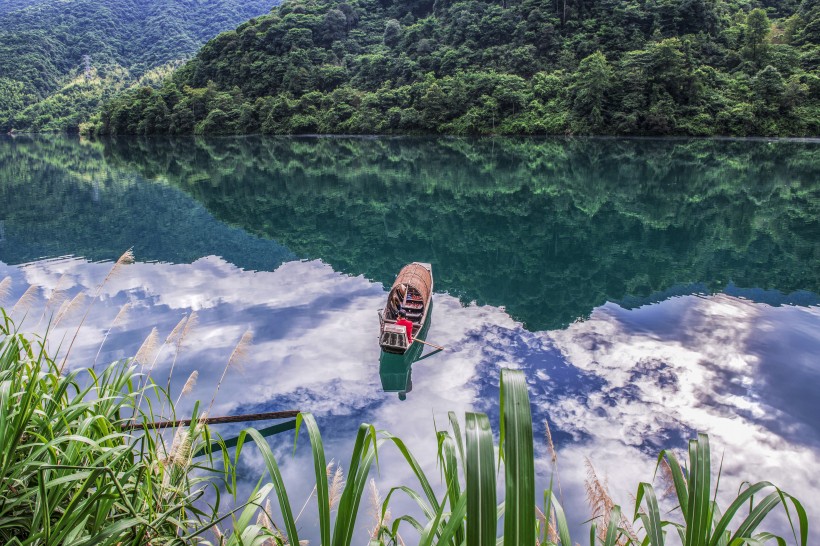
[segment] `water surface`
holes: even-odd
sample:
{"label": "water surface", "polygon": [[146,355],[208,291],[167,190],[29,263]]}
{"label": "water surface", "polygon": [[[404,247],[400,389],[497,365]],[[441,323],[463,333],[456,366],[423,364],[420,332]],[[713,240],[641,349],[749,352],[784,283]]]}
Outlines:
{"label": "water surface", "polygon": [[[8,307],[32,284],[39,290],[25,321],[30,330],[59,306],[52,293],[93,293],[122,251],[133,246],[138,262],[106,282],[84,325],[70,361],[75,368],[91,363],[122,304],[133,305],[127,321],[112,330],[99,354],[101,363],[134,354],[153,326],[163,340],[182,317],[196,310],[199,320],[177,361],[171,388],[177,393],[191,370],[201,373],[196,392],[181,403],[185,412],[197,397],[209,402],[228,356],[246,329],[255,339],[243,369],[229,372],[211,414],[298,408],[316,414],[331,456],[346,465],[356,427],[362,420],[403,436],[434,475],[435,426],[444,427],[447,411],[486,411],[497,430],[498,376],[502,366],[526,371],[537,425],[538,473],[545,487],[549,470],[542,421],[549,419],[558,452],[563,493],[577,541],[588,513],[583,498],[584,458],[589,458],[625,507],[639,480],[651,480],[658,449],[683,447],[696,430],[710,433],[715,453],[726,452],[723,483],[730,493],[744,480],[770,479],[801,498],[811,511],[820,499],[820,414],[816,411],[820,382],[820,143],[795,141],[265,138],[112,140],[94,144],[66,138],[21,138],[0,140],[0,276],[13,278]],[[400,265],[416,260],[434,264],[436,309],[427,339],[450,349],[413,365],[407,399],[381,390],[376,314]],[[292,456],[287,437],[273,439],[295,500],[310,492],[306,442]],[[413,484],[411,473],[394,458],[384,457],[379,484],[383,491],[400,481]],[[174,353],[166,347],[153,374],[166,379]],[[254,483],[264,468],[250,453],[243,473]],[[66,316],[55,334],[74,333],[82,313]],[[315,534],[307,513],[301,526],[309,538]]]}

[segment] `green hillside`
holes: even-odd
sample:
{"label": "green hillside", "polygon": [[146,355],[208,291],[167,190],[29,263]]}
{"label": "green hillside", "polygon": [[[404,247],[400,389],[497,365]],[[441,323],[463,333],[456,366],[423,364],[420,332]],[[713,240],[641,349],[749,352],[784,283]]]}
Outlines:
{"label": "green hillside", "polygon": [[108,102],[93,130],[104,133],[445,133],[691,135],[820,135],[820,0],[347,0],[289,0],[266,16],[251,21],[210,41],[159,90],[134,90]]}
{"label": "green hillside", "polygon": [[275,0],[64,0],[49,2],[34,0],[4,0],[0,5],[0,129],[45,130],[76,129],[80,121],[99,108],[100,102],[113,92],[125,88],[153,69],[194,54],[202,43],[252,17],[268,12]]}

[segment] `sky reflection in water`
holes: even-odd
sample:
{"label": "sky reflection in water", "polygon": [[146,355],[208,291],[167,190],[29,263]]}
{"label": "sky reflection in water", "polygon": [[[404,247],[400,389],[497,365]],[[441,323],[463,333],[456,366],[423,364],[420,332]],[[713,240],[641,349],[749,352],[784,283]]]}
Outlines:
{"label": "sky reflection in water", "polygon": [[[230,353],[247,328],[254,332],[254,342],[242,369],[227,374],[211,415],[297,408],[316,414],[329,456],[346,465],[358,423],[365,421],[401,436],[433,477],[436,473],[434,422],[443,427],[448,412],[487,411],[497,432],[499,370],[503,367],[523,368],[529,378],[535,419],[539,478],[546,487],[549,470],[542,423],[549,418],[558,450],[563,495],[576,540],[588,512],[582,492],[586,456],[606,478],[616,500],[628,508],[638,481],[650,481],[659,449],[682,448],[696,430],[710,433],[716,460],[725,451],[722,491],[734,492],[743,480],[769,479],[803,500],[815,522],[820,485],[820,413],[816,410],[820,376],[820,310],[814,284],[790,279],[785,294],[772,285],[759,288],[726,283],[721,291],[707,288],[716,278],[702,278],[703,284],[676,284],[656,291],[641,289],[588,310],[584,318],[559,328],[529,329],[500,306],[465,302],[462,292],[436,294],[433,321],[427,339],[451,349],[413,365],[413,389],[405,401],[381,390],[376,313],[385,296],[384,286],[346,265],[339,271],[321,260],[294,261],[290,248],[225,225],[178,189],[160,186],[110,168],[108,176],[126,177],[138,195],[155,192],[158,217],[165,202],[187,207],[183,225],[214,235],[213,240],[270,264],[272,271],[248,271],[206,251],[208,238],[192,263],[142,262],[129,266],[108,282],[82,328],[70,361],[75,367],[92,362],[110,324],[124,303],[133,305],[125,323],[111,331],[99,360],[105,362],[133,355],[154,325],[163,340],[183,316],[196,310],[199,320],[177,362],[172,390],[176,394],[193,369],[201,374],[194,394],[183,399],[181,413],[189,412],[195,399],[208,402]],[[41,288],[24,326],[35,329],[47,297],[58,287],[70,297],[81,291],[92,293],[112,265],[72,256],[17,263],[11,255],[25,255],[17,241],[13,247],[0,245],[0,278],[10,275],[14,284],[6,303],[12,303],[32,284]],[[293,457],[288,434],[272,439],[296,507],[312,488],[310,453],[305,439]],[[398,483],[416,485],[409,470],[395,457],[382,457],[381,492]],[[243,471],[251,487],[265,468],[249,449]],[[51,336],[52,344],[74,333],[80,313],[67,318]],[[532,324],[555,323],[532,314],[533,305],[509,301]],[[174,355],[166,349],[153,373],[164,381]],[[302,521],[306,537],[316,539],[309,507]],[[170,232],[154,248],[170,247],[174,235]],[[10,222],[8,232],[25,232],[24,224]],[[524,294],[523,288],[502,287],[502,294]],[[365,513],[356,540],[365,541]],[[132,231],[123,234],[141,244],[140,234]],[[454,272],[441,272],[452,288]],[[804,258],[807,270],[816,264]]]}

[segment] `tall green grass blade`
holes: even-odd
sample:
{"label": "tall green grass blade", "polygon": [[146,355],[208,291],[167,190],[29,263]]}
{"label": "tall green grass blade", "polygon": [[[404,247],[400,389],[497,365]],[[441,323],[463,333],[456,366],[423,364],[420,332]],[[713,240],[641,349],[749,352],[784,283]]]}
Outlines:
{"label": "tall green grass blade", "polygon": [[573,544],[570,537],[569,528],[564,510],[558,500],[555,496],[554,492],[550,491],[551,501],[551,505],[555,513],[556,525],[560,542],[562,546],[570,546]]}
{"label": "tall green grass blade", "polygon": [[330,524],[330,510],[327,471],[327,466],[320,432],[313,416],[309,413],[297,415],[295,431],[294,450],[296,445],[301,424],[304,422],[309,435],[313,456],[318,508],[321,544],[330,544],[331,529]]}
{"label": "tall green grass blade", "polygon": [[638,518],[641,502],[645,497],[646,501],[646,508],[645,512],[647,516],[644,523],[645,530],[651,546],[663,546],[664,544],[660,513],[658,502],[654,489],[651,484],[645,483],[640,483],[638,489],[638,493],[636,498],[634,519]]}
{"label": "tall green grass blade", "polygon": [[420,508],[428,520],[435,517],[435,511],[430,506],[416,491],[406,486],[398,486],[390,489],[385,499],[384,504],[389,506],[389,502],[394,492],[401,491],[408,495]]}
{"label": "tall green grass blade", "polygon": [[281,473],[278,465],[267,441],[254,429],[250,428],[241,432],[238,438],[236,450],[235,459],[238,462],[242,447],[246,436],[250,436],[258,447],[267,467],[273,483],[273,487],[276,493],[288,539],[291,544],[298,544],[299,540],[295,521]]}
{"label": "tall green grass blade", "polygon": [[686,519],[687,525],[685,546],[706,546],[711,529],[710,515],[711,463],[708,436],[699,433],[697,440],[691,440],[689,444],[690,464],[690,473],[688,487],[688,498],[689,502]]}
{"label": "tall green grass blade", "polygon": [[434,539],[440,531],[440,524],[444,516],[446,508],[447,500],[449,496],[449,492],[448,491],[436,511],[434,518],[428,522],[424,528],[419,541],[419,546],[432,546]]}
{"label": "tall green grass blade", "polygon": [[677,496],[680,509],[685,518],[688,517],[688,486],[682,469],[674,453],[668,450],[662,450],[658,457],[658,463],[656,467],[656,473],[658,468],[665,457],[671,472],[673,481],[674,489]]}
{"label": "tall green grass blade", "polygon": [[438,544],[445,544],[451,541],[455,541],[455,546],[460,546],[465,543],[463,538],[459,539],[459,533],[463,534],[464,521],[466,512],[466,494],[461,494],[456,503],[451,505],[453,507],[446,524],[442,530],[439,539]]}
{"label": "tall green grass blade", "polygon": [[[806,546],[808,535],[808,520],[806,511],[802,504],[794,497],[777,489],[781,496],[781,501],[783,504],[793,532],[794,532],[794,524],[788,508],[787,500],[791,500],[797,514],[800,530],[800,546]],[[797,542],[797,536],[795,532],[795,539]]]}
{"label": "tall green grass blade", "polygon": [[758,526],[770,511],[778,505],[781,501],[780,494],[776,491],[767,496],[754,507],[732,536],[730,543],[739,538],[750,538]]}
{"label": "tall green grass blade", "polygon": [[756,535],[752,538],[762,544],[769,542],[774,541],[780,546],[787,546],[787,542],[781,537],[772,534],[768,532],[763,532]]}
{"label": "tall green grass blade", "polygon": [[496,513],[496,477],[494,463],[493,434],[486,414],[476,413],[466,413],[466,490],[467,546],[491,546],[495,543],[497,522]]}
{"label": "tall green grass blade", "polygon": [[427,477],[423,471],[420,465],[401,439],[388,433],[383,433],[383,437],[386,441],[390,441],[395,445],[410,467],[420,484],[430,506],[434,513],[438,508],[439,503]]}
{"label": "tall green grass blade", "polygon": [[[446,432],[438,432],[439,444],[439,457],[441,461],[445,477],[445,481],[449,494],[451,512],[455,512],[455,505],[461,497],[461,490],[459,479],[458,464],[456,454],[456,446],[451,436]],[[460,544],[464,539],[463,523],[455,532],[454,536],[456,544]]]}
{"label": "tall green grass blade", "polygon": [[448,414],[448,418],[452,427],[455,440],[458,448],[460,461],[461,461],[462,468],[466,468],[464,440],[456,413],[451,411]]}
{"label": "tall green grass blade", "polygon": [[371,465],[375,459],[378,447],[375,436],[375,430],[371,425],[361,424],[359,429],[352,454],[348,472],[348,479],[341,496],[338,508],[332,541],[333,546],[350,546],[359,506]]}
{"label": "tall green grass blade", "polygon": [[729,525],[740,510],[744,508],[747,501],[764,488],[772,486],[770,482],[759,482],[745,489],[733,502],[720,518],[714,529],[712,537],[710,542],[710,546],[719,546],[721,539],[725,539],[725,533]]}
{"label": "tall green grass blade", "polygon": [[501,398],[500,419],[505,432],[504,442],[502,447],[504,454],[506,490],[506,510],[504,526],[504,543],[519,546],[533,546],[535,542],[535,509],[533,435],[531,412],[525,376],[522,371],[504,369],[501,373]]}
{"label": "tall green grass blade", "polygon": [[607,532],[604,539],[603,546],[616,546],[618,535],[618,528],[621,518],[621,511],[619,506],[614,506],[610,513],[610,519],[607,528]]}

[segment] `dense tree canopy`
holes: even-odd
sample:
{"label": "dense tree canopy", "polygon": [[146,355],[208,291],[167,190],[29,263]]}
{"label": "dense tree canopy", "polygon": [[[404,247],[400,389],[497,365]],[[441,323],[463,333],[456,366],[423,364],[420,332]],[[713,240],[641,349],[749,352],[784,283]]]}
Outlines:
{"label": "dense tree canopy", "polygon": [[76,129],[80,121],[98,109],[101,101],[155,68],[191,55],[207,40],[247,19],[267,12],[275,0],[71,0],[59,2],[36,0],[3,0],[0,4],[0,129],[49,130]]}
{"label": "dense tree canopy", "polygon": [[265,16],[254,19],[214,39],[158,89],[132,90],[108,102],[90,131],[106,133],[388,133],[431,132],[469,134],[502,133],[512,134],[599,133],[646,135],[817,135],[820,131],[820,1],[811,0],[449,0],[289,0]]}

